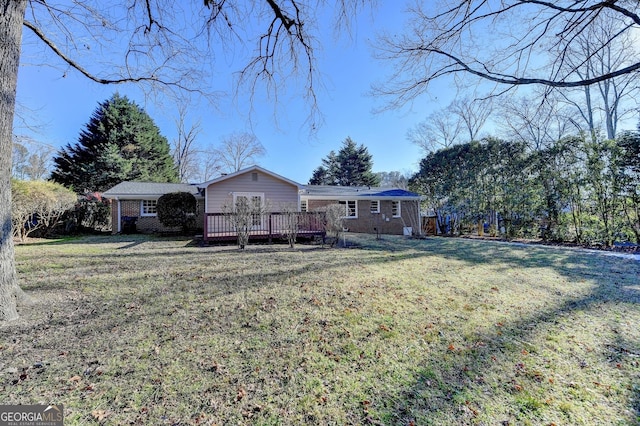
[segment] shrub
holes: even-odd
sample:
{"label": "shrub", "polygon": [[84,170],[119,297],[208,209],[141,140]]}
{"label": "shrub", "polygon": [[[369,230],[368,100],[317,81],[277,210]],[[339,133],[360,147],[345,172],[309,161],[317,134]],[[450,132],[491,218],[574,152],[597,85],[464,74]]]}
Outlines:
{"label": "shrub", "polygon": [[104,199],[100,193],[88,193],[78,197],[78,201],[73,212],[73,221],[76,226],[81,229],[85,229],[93,231],[103,231],[109,227],[111,220],[110,203],[108,199]]}
{"label": "shrub", "polygon": [[14,236],[23,241],[30,234],[37,230],[42,230],[45,234],[56,225],[64,213],[73,207],[77,201],[77,197],[74,192],[57,183],[46,181],[32,181],[12,180],[11,184],[12,196],[12,231]]}
{"label": "shrub", "polygon": [[197,211],[197,200],[193,195],[187,192],[176,192],[163,195],[158,199],[157,206],[157,211],[158,219],[164,226],[171,227],[181,227],[184,234],[195,228],[195,218]]}

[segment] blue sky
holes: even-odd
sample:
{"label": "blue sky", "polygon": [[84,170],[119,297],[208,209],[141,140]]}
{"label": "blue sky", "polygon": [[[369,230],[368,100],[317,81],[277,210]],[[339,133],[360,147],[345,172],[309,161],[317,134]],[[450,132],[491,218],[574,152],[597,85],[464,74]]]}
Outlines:
{"label": "blue sky", "polygon": [[[421,155],[420,150],[406,139],[407,130],[428,115],[431,111],[445,107],[451,100],[455,90],[442,81],[439,92],[431,93],[403,109],[374,114],[372,110],[383,105],[384,101],[375,99],[368,95],[372,83],[383,81],[392,71],[372,57],[371,44],[380,31],[400,32],[406,17],[401,3],[381,2],[377,8],[358,17],[351,36],[336,40],[333,33],[321,33],[319,39],[323,49],[317,53],[319,69],[323,76],[324,87],[318,88],[319,106],[325,120],[316,135],[312,138],[304,125],[308,109],[294,98],[287,99],[275,108],[273,104],[259,95],[254,103],[250,125],[246,98],[242,98],[235,104],[228,98],[222,98],[215,107],[202,103],[189,108],[188,121],[201,120],[202,130],[196,142],[202,147],[217,144],[223,136],[235,132],[252,131],[266,148],[267,155],[257,161],[262,166],[298,182],[306,183],[321,160],[331,150],[339,149],[341,142],[348,136],[358,143],[366,146],[373,157],[375,171],[415,171]],[[36,140],[58,147],[75,142],[79,133],[99,104],[117,91],[144,107],[170,142],[176,135],[175,120],[177,116],[174,105],[162,103],[152,99],[147,100],[135,86],[102,86],[91,82],[75,71],[68,71],[63,78],[65,68],[37,65],[38,50],[32,43],[25,43],[18,83],[18,102],[28,108],[24,114],[28,121],[41,126],[36,133],[24,128],[18,120],[15,124],[15,134],[30,134]],[[218,68],[215,72],[225,74],[225,69]],[[227,72],[237,71],[233,64]],[[292,86],[289,91],[295,93],[296,88]]]}

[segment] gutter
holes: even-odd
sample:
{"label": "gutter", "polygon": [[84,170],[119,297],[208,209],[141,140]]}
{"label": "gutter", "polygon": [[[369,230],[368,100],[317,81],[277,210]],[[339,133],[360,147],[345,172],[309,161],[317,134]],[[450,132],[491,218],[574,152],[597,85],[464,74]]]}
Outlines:
{"label": "gutter", "polygon": [[354,194],[350,195],[301,195],[301,199],[314,200],[335,200],[339,201],[360,200],[376,200],[385,201],[389,200],[394,201],[419,201],[423,199],[423,196],[417,196],[413,197],[409,196],[385,196],[365,195],[361,195]]}

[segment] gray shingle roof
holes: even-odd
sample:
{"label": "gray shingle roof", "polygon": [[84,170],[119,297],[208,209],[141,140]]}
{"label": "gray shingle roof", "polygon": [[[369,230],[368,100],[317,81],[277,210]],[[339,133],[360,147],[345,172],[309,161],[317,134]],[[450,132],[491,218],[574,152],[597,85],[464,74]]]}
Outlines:
{"label": "gray shingle roof", "polygon": [[387,197],[402,198],[406,197],[413,198],[420,198],[419,194],[399,188],[385,187],[374,187],[360,186],[356,187],[317,185],[305,185],[303,188],[303,195],[318,197],[330,197],[334,196],[339,197],[365,197],[369,198],[380,197]]}
{"label": "gray shingle roof", "polygon": [[130,198],[134,197],[159,196],[169,193],[176,192],[187,192],[197,196],[199,195],[199,190],[197,186],[192,184],[176,183],[135,182],[126,181],[118,184],[106,191],[103,195],[107,198],[121,198],[125,197]]}

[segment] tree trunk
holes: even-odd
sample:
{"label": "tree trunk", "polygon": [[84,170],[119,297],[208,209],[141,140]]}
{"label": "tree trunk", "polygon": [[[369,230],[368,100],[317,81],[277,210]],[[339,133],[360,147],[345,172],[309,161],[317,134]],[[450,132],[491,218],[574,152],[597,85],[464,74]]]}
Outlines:
{"label": "tree trunk", "polygon": [[14,259],[14,248],[11,225],[11,185],[12,127],[15,108],[17,77],[21,47],[22,27],[27,0],[0,0],[0,321],[17,320],[16,299],[23,294],[17,284]]}

